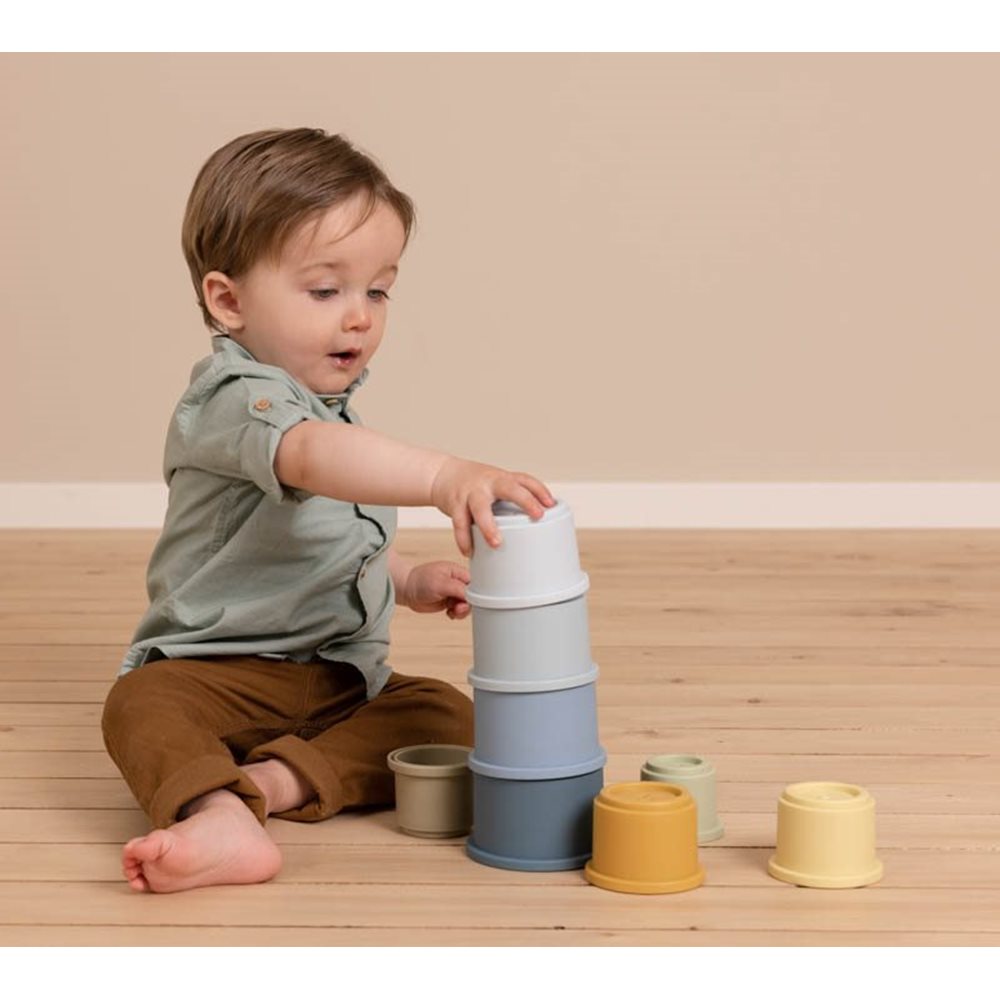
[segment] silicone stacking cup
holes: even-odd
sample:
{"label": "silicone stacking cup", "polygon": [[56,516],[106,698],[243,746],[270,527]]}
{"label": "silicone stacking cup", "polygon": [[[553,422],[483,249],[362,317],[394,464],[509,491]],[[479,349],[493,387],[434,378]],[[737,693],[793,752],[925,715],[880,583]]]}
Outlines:
{"label": "silicone stacking cup", "polygon": [[397,821],[403,832],[417,837],[438,838],[464,836],[472,826],[472,777],[467,764],[470,747],[444,744],[425,744],[393,750],[387,757],[388,765],[395,775],[395,788]]}
{"label": "silicone stacking cup", "polygon": [[566,601],[585,593],[589,585],[589,577],[580,568],[572,511],[559,499],[555,506],[547,509],[539,520],[533,520],[515,504],[505,501],[494,502],[492,509],[502,540],[496,550],[486,542],[477,525],[472,525],[473,553],[470,562],[471,581],[466,592],[468,602],[474,606],[498,609],[520,608]]}
{"label": "silicone stacking cup", "polygon": [[724,833],[724,827],[717,814],[716,803],[716,783],[714,766],[703,758],[692,755],[656,755],[648,759],[641,769],[641,779],[648,781],[663,781],[686,788],[694,799],[697,807],[698,844],[704,844],[721,838]]}
{"label": "silicone stacking cup", "polygon": [[777,847],[768,864],[768,871],[773,877],[796,885],[821,888],[854,888],[874,883],[882,877],[883,866],[875,854],[875,801],[865,789],[855,785],[832,782],[804,782],[787,786],[779,798],[777,818]]}
{"label": "silicone stacking cup", "polygon": [[500,779],[474,773],[474,829],[466,844],[467,855],[477,862],[499,868],[526,871],[550,871],[582,868],[591,854],[593,802],[603,783],[603,769],[558,779],[524,781]]}
{"label": "silicone stacking cup", "polygon": [[474,667],[467,677],[473,687],[498,691],[537,691],[576,686],[596,680],[597,668],[592,662],[586,594],[563,602],[515,609],[500,609],[472,606],[472,619]]}
{"label": "silicone stacking cup", "polygon": [[682,892],[702,885],[705,873],[698,861],[696,804],[690,793],[680,786],[656,781],[639,781],[610,785],[601,790],[594,802],[593,857],[585,868],[585,879],[598,887],[626,893],[651,894]]}
{"label": "silicone stacking cup", "polygon": [[607,757],[599,744],[595,684],[552,691],[515,693],[474,689],[474,714],[475,748],[469,759],[469,768],[475,772],[493,777],[535,780],[564,777],[601,768]]}

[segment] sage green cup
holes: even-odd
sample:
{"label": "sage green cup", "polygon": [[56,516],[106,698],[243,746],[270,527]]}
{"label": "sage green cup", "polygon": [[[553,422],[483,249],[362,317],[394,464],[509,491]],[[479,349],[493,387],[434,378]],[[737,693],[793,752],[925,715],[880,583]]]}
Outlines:
{"label": "sage green cup", "polygon": [[472,776],[467,763],[472,748],[445,744],[424,744],[394,750],[388,755],[387,762],[395,777],[397,823],[402,831],[412,836],[428,838],[447,838],[467,835],[472,825]]}
{"label": "sage green cup", "polygon": [[724,828],[717,814],[715,768],[710,762],[696,755],[678,754],[674,755],[657,755],[649,758],[641,769],[641,781],[661,781],[680,786],[686,789],[695,801],[697,809],[697,838],[699,845],[720,839],[724,834]]}

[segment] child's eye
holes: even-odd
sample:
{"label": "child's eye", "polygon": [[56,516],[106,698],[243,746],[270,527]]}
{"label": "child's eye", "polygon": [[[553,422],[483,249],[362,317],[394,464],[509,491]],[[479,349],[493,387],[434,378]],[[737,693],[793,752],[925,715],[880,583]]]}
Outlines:
{"label": "child's eye", "polygon": [[324,289],[318,289],[310,290],[310,294],[316,299],[322,301],[328,299],[337,292],[337,289],[331,288]]}
{"label": "child's eye", "polygon": [[370,290],[368,294],[372,296],[378,301],[386,301],[390,298],[387,292],[383,290],[379,290]]}

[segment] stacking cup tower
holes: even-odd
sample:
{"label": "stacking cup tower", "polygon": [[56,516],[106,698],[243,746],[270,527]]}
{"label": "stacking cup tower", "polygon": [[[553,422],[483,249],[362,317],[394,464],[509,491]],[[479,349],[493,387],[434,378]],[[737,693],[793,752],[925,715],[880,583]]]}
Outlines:
{"label": "stacking cup tower", "polygon": [[594,797],[601,791],[606,755],[598,740],[595,682],[598,670],[591,657],[586,599],[590,579],[580,568],[572,512],[561,499],[537,521],[506,500],[493,504],[493,513],[503,542],[493,550],[475,527],[467,600],[472,605],[474,661],[468,680],[474,691],[475,745],[467,763],[473,774],[473,828],[465,849],[479,863],[515,870],[542,871],[582,868],[591,854]]}

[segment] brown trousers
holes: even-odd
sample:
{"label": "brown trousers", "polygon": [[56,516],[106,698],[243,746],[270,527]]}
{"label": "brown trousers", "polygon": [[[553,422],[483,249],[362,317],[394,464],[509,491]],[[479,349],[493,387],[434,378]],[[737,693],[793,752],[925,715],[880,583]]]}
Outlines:
{"label": "brown trousers", "polygon": [[241,797],[262,824],[266,819],[264,795],[239,765],[276,757],[292,767],[311,785],[315,795],[302,806],[276,815],[286,820],[319,821],[349,807],[393,804],[395,779],[386,762],[386,754],[399,747],[423,743],[449,743],[472,746],[473,714],[471,700],[452,686],[430,678],[392,674],[379,695],[367,702],[363,676],[349,664],[318,660],[305,664],[242,655],[197,659],[164,659],[138,667],[116,680],[106,700],[102,722],[105,746],[139,803],[156,828],[170,826],[186,803],[210,791],[226,788]]}

